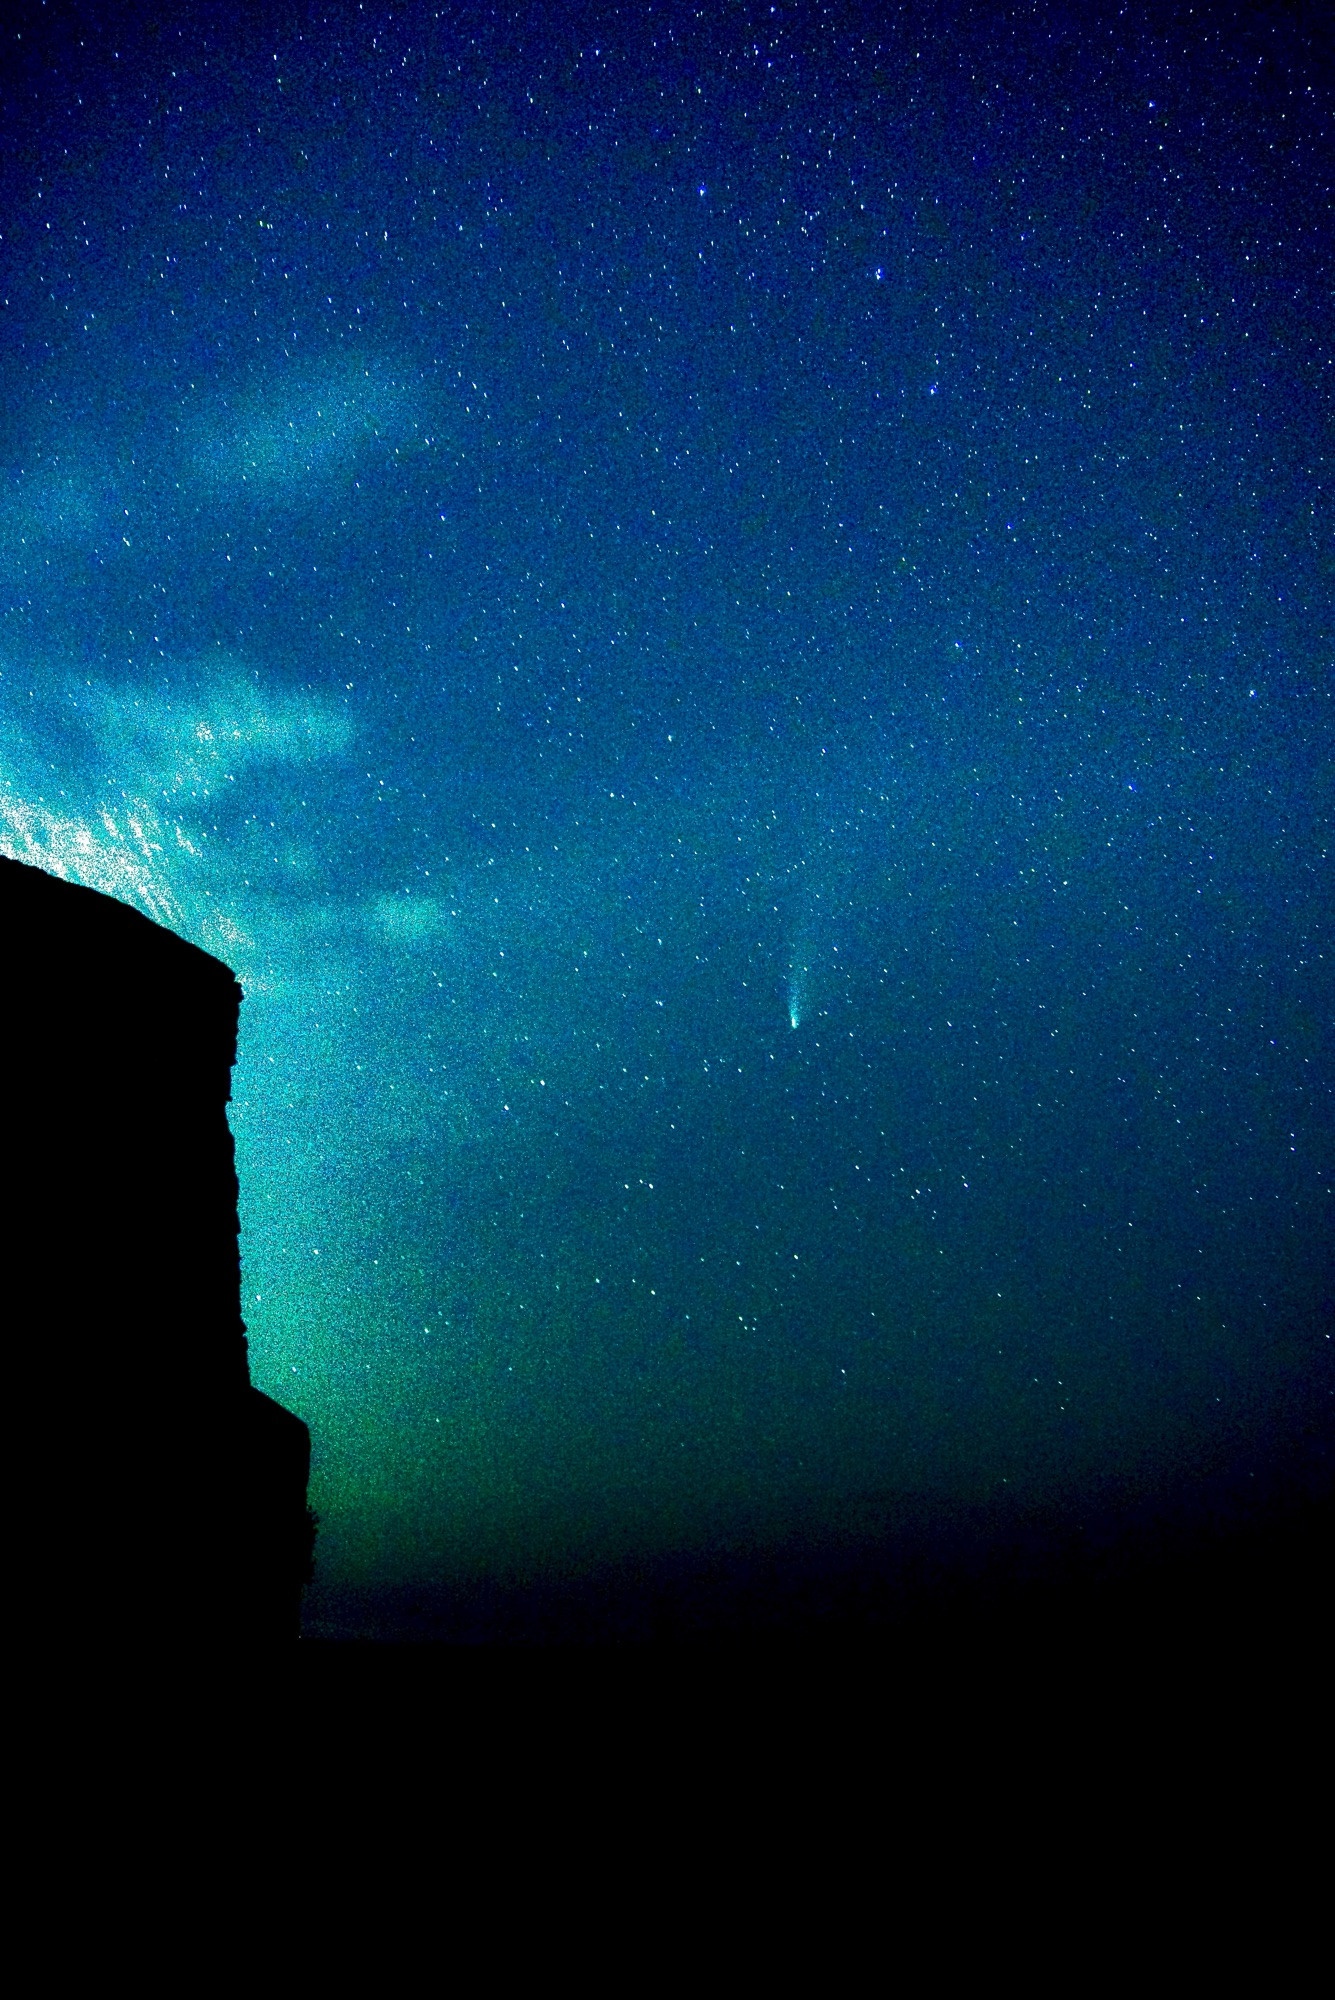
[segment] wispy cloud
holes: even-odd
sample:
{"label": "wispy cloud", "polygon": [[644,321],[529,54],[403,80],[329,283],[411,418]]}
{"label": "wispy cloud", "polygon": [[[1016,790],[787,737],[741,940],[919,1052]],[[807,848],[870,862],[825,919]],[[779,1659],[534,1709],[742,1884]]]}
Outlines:
{"label": "wispy cloud", "polygon": [[181,908],[171,881],[170,850],[173,840],[190,849],[180,827],[172,827],[146,800],[120,799],[116,811],[106,804],[84,811],[68,809],[31,794],[9,772],[0,772],[0,853],[134,904],[155,919],[176,927],[181,921]]}
{"label": "wispy cloud", "polygon": [[24,547],[38,548],[86,543],[107,535],[126,511],[118,502],[116,469],[93,452],[77,453],[62,449],[26,473],[10,479],[0,499],[0,543],[12,556]]}
{"label": "wispy cloud", "polygon": [[391,447],[409,441],[415,433],[412,398],[406,385],[380,362],[339,360],[319,370],[299,370],[235,397],[226,408],[216,409],[199,434],[194,456],[196,469],[208,486],[220,492],[250,491],[259,497],[273,498],[296,492],[349,469],[364,451],[378,444]]}
{"label": "wispy cloud", "polygon": [[263,764],[303,764],[341,755],[349,748],[354,731],[350,716],[327,697],[308,691],[264,690],[244,674],[221,675],[213,670],[179,694],[153,689],[114,689],[98,685],[69,690],[69,703],[84,719],[106,765],[137,771],[166,798],[187,793],[203,797],[248,767]]}
{"label": "wispy cloud", "polygon": [[[0,852],[125,900],[209,947],[233,950],[253,941],[256,909],[266,890],[264,866],[252,839],[220,837],[207,823],[208,810],[234,786],[263,783],[264,770],[318,763],[346,753],[355,732],[349,715],[324,694],[261,689],[250,675],[213,673],[182,694],[141,687],[116,688],[67,680],[46,690],[39,709],[48,724],[58,719],[70,743],[56,779],[31,730],[25,733],[11,714],[0,748]],[[300,873],[306,857],[298,833],[288,826],[283,835],[285,883]]]}
{"label": "wispy cloud", "polygon": [[378,895],[371,900],[370,911],[373,926],[380,935],[394,945],[411,946],[431,944],[446,931],[451,913],[439,898],[402,893]]}

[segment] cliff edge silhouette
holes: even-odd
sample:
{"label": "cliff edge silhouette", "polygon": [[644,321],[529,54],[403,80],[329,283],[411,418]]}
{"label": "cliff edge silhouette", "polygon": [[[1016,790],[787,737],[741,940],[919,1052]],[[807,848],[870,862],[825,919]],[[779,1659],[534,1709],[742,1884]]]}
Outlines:
{"label": "cliff edge silhouette", "polygon": [[310,1443],[306,1425],[251,1385],[241,1307],[236,1168],[226,1114],[242,990],[225,965],[116,899],[0,856],[0,1078],[6,1182],[3,1289],[14,1477],[10,1580],[17,1626],[34,1636],[110,1644],[260,1642],[295,1639],[312,1541],[306,1501]]}

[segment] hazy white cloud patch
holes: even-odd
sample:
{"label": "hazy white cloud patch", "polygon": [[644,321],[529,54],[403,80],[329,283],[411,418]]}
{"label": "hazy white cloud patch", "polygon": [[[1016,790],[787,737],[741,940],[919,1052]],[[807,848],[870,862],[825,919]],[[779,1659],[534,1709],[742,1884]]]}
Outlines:
{"label": "hazy white cloud patch", "polygon": [[239,394],[202,429],[195,454],[196,468],[207,484],[222,491],[251,491],[260,497],[282,497],[350,469],[367,449],[410,444],[416,436],[415,397],[408,383],[379,361],[337,359],[320,369],[301,369]]}
{"label": "hazy white cloud patch", "polygon": [[[15,710],[16,677],[6,674],[0,695],[9,711],[0,741],[0,852],[119,898],[234,962],[237,953],[254,953],[256,965],[283,950],[295,918],[271,905],[276,884],[318,875],[318,858],[298,830],[285,825],[280,844],[253,836],[256,820],[269,832],[269,813],[263,811],[265,770],[313,764],[345,753],[354,731],[348,714],[323,694],[263,690],[250,675],[215,675],[181,694],[143,686],[115,688],[66,678],[42,689],[41,720],[62,733],[64,752],[55,761]],[[218,825],[210,816],[222,799],[258,809]]]}
{"label": "hazy white cloud patch", "polygon": [[213,670],[182,693],[150,689],[116,689],[95,685],[70,690],[70,704],[83,715],[107,765],[142,772],[167,797],[184,793],[202,799],[252,766],[304,764],[342,755],[350,748],[354,727],[346,710],[312,691],[264,690],[242,672],[224,676]]}
{"label": "hazy white cloud patch", "polygon": [[181,829],[170,825],[148,800],[119,796],[114,804],[81,810],[31,794],[8,772],[0,772],[0,853],[133,904],[157,920],[177,928],[183,915],[171,882],[171,851],[174,846],[193,852]]}
{"label": "hazy white cloud patch", "polygon": [[393,945],[416,946],[432,943],[441,936],[449,924],[450,911],[442,901],[432,897],[401,893],[379,895],[371,900],[371,916],[374,929]]}
{"label": "hazy white cloud patch", "polygon": [[30,469],[9,479],[0,498],[0,543],[15,551],[25,545],[35,547],[84,543],[104,537],[126,513],[117,496],[117,480],[113,468],[92,452],[82,454],[66,450],[51,454]]}

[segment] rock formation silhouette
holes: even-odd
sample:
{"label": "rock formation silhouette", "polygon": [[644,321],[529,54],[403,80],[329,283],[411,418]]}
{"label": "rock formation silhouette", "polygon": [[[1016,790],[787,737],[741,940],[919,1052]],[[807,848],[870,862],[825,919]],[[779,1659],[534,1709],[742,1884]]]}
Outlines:
{"label": "rock formation silhouette", "polygon": [[128,906],[15,861],[0,858],[0,1078],[6,1183],[3,1291],[13,1470],[9,1582],[21,1631],[93,1644],[265,1642],[296,1638],[313,1533],[306,1502],[310,1436],[304,1423],[250,1385],[241,1303],[236,1172],[226,1112],[242,992],[228,967]]}

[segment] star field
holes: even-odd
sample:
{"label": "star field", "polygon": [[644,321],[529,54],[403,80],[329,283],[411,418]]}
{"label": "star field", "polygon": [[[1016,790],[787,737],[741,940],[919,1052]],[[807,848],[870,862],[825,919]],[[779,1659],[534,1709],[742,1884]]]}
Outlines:
{"label": "star field", "polygon": [[878,1529],[891,1517],[1050,1507],[1271,1464],[1331,1436],[1330,48],[1305,10],[768,6],[730,8],[336,7],[264,14],[26,7],[4,32],[5,447],[0,505],[0,846],[135,903],[233,965],[246,992],[232,1115],[242,1192],[244,1302],[256,1380],[311,1423],[322,1540],[312,1618],[343,1630],[381,1587],[574,1574],[606,1560]]}

